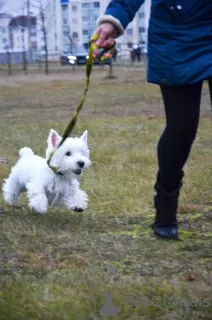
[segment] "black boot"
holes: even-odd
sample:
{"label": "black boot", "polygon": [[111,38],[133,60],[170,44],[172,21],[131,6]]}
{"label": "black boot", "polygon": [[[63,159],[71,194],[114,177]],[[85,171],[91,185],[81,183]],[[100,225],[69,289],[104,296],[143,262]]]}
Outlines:
{"label": "black boot", "polygon": [[179,240],[178,229],[177,212],[178,206],[178,202],[179,194],[182,183],[181,183],[179,188],[172,193],[168,193],[163,190],[158,181],[155,186],[154,200],[154,204],[156,211],[156,215],[155,220],[152,226],[154,230],[155,235],[160,238]]}

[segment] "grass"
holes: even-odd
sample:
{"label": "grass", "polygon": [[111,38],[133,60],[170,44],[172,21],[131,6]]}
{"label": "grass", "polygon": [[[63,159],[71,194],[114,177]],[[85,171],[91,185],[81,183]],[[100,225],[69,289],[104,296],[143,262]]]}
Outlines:
{"label": "grass", "polygon": [[[115,70],[116,79],[107,79],[105,71],[98,72],[95,68],[92,78],[91,85],[84,108],[77,123],[74,135],[81,135],[84,129],[88,129],[88,138],[93,166],[84,174],[81,183],[83,189],[88,193],[90,201],[88,209],[81,215],[61,209],[50,209],[46,215],[42,216],[30,213],[24,195],[19,205],[9,208],[1,198],[0,219],[0,320],[49,320],[132,319],[174,319],[211,319],[212,309],[212,254],[212,200],[211,196],[212,184],[211,176],[212,168],[212,138],[210,105],[206,85],[203,91],[200,128],[186,170],[186,176],[180,200],[179,214],[181,242],[156,240],[150,227],[154,214],[152,202],[153,186],[157,167],[156,158],[156,148],[158,139],[164,127],[164,115],[160,93],[157,87],[146,83],[142,71],[130,69]],[[19,147],[28,146],[43,157],[50,127],[62,133],[77,104],[83,91],[84,83],[82,73],[68,76],[61,73],[46,77],[38,75],[23,77],[0,78],[1,89],[0,130],[1,138],[0,155],[8,160],[8,164],[0,164],[0,175],[1,183],[8,174],[11,167],[17,160]],[[190,274],[194,275],[193,282],[188,279]],[[111,308],[111,297],[116,309]],[[104,310],[103,306],[105,301],[108,301]]]}

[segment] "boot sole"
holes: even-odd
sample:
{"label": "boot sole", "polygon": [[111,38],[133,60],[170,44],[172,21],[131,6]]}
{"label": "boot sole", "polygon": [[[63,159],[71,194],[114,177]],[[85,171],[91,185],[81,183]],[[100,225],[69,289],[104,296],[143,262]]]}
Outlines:
{"label": "boot sole", "polygon": [[156,238],[162,240],[160,239],[165,240],[175,240],[176,241],[180,240],[179,237],[179,235],[173,236],[162,236],[154,232],[154,233],[156,237]]}
{"label": "boot sole", "polygon": [[156,233],[155,235],[158,240],[165,240],[163,241],[169,240],[176,241],[180,241],[179,237],[164,237],[158,236]]}

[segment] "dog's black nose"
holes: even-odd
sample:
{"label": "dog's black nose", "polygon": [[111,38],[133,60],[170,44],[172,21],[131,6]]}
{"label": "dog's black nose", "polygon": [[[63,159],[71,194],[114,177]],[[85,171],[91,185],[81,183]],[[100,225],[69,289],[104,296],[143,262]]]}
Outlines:
{"label": "dog's black nose", "polygon": [[82,161],[78,161],[77,163],[81,169],[82,168],[84,167],[84,162]]}

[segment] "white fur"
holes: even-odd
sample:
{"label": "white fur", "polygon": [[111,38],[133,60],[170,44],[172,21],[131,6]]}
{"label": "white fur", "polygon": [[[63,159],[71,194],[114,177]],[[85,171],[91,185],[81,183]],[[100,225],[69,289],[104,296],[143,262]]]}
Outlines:
{"label": "white fur", "polygon": [[[88,168],[91,164],[89,157],[89,151],[87,143],[87,132],[86,130],[80,138],[67,138],[63,144],[57,149],[56,148],[61,140],[62,139],[55,130],[51,129],[47,141],[48,145],[46,151],[46,159],[40,157],[34,154],[30,148],[24,147],[19,152],[20,159],[12,169],[9,176],[5,181],[2,188],[4,199],[8,204],[13,205],[18,201],[21,192],[26,191],[29,202],[29,207],[34,211],[43,214],[47,212],[49,206],[65,206],[68,210],[83,211],[87,206],[88,198],[86,193],[79,188],[79,183],[78,178],[82,173],[84,168]],[[51,161],[50,165],[54,166],[62,175],[56,174],[54,173],[47,163],[50,153],[55,150],[56,149]],[[79,161],[84,163],[83,168],[80,167]],[[66,155],[67,151],[71,153],[71,155]]]}

